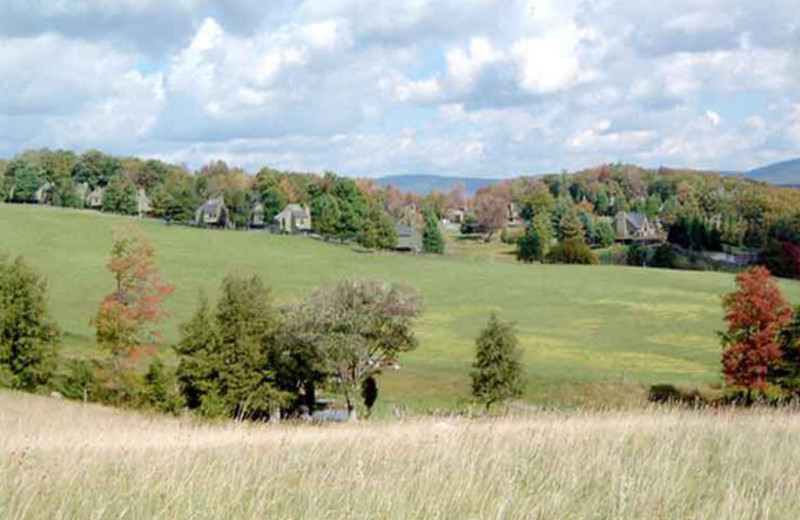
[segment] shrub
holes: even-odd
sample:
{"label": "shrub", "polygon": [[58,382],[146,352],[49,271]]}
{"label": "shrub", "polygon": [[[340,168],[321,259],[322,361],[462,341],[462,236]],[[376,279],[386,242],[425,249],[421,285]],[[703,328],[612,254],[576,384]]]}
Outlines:
{"label": "shrub", "polygon": [[472,381],[472,392],[474,397],[485,404],[487,410],[495,403],[522,395],[524,385],[520,360],[520,352],[513,324],[501,322],[496,315],[492,314],[488,323],[476,341],[476,359],[473,364]]}
{"label": "shrub", "polygon": [[521,240],[525,233],[522,230],[516,229],[503,228],[501,232],[500,238],[502,243],[510,245],[519,244],[517,243]]}
{"label": "shrub", "polygon": [[66,374],[61,382],[57,387],[58,391],[65,397],[69,399],[87,401],[92,401],[97,398],[98,390],[98,385],[96,375],[96,365],[87,360],[73,360],[68,366]]}
{"label": "shrub", "polygon": [[638,244],[633,244],[628,249],[626,257],[626,263],[630,266],[643,266],[647,265],[649,254],[649,249],[645,246]]}
{"label": "shrub", "polygon": [[580,238],[570,238],[562,241],[550,251],[547,258],[550,263],[578,264],[591,265],[596,265],[598,262],[597,258],[586,243]]}

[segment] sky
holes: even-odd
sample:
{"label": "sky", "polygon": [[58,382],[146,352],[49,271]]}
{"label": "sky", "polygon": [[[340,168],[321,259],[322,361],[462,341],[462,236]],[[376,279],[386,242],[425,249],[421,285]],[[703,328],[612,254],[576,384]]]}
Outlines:
{"label": "sky", "polygon": [[0,157],[31,148],[99,149],[114,154],[154,157],[195,167],[218,158],[254,171],[261,166],[372,177],[390,174],[429,174],[501,177],[572,170],[606,162],[743,170],[800,155],[800,10],[793,0],[13,0],[0,0]]}

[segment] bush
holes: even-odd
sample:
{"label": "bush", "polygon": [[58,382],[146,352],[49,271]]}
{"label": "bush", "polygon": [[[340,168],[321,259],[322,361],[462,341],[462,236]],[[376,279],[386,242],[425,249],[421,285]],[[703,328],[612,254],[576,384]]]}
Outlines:
{"label": "bush", "polygon": [[69,399],[86,401],[92,401],[97,398],[98,390],[97,378],[95,374],[96,370],[96,365],[87,360],[73,360],[68,366],[66,374],[60,384],[56,385],[57,390],[65,397]]}
{"label": "bush", "polygon": [[518,243],[522,238],[524,234],[523,230],[515,229],[503,228],[501,232],[500,238],[502,243],[510,245],[514,245]]}
{"label": "bush", "polygon": [[672,404],[681,404],[698,405],[706,403],[707,400],[696,390],[685,392],[672,385],[666,384],[657,384],[650,387],[648,394],[648,400],[653,403]]}
{"label": "bush", "polygon": [[630,266],[647,266],[649,254],[649,249],[645,246],[638,244],[633,244],[628,249],[626,256],[626,263]]}
{"label": "bush", "polygon": [[549,263],[579,264],[588,265],[596,265],[598,262],[597,258],[586,243],[580,238],[569,238],[562,241],[550,251],[547,257]]}

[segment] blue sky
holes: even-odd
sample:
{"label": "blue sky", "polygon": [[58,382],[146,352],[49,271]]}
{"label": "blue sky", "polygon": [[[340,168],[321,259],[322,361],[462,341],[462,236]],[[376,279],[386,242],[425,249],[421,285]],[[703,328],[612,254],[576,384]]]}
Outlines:
{"label": "blue sky", "polygon": [[573,169],[609,161],[719,169],[744,169],[800,155],[800,13],[795,0],[387,0],[115,0],[0,0],[0,155],[7,156],[30,147],[98,148],[113,153],[158,157],[195,167],[217,157],[253,170],[261,166],[371,176],[405,173],[455,174],[499,177]]}

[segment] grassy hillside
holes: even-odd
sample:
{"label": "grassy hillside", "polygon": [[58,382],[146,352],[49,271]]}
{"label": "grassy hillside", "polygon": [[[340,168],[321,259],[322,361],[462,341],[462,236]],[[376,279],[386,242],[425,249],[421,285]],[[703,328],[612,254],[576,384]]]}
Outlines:
{"label": "grassy hillside", "polygon": [[[403,282],[417,289],[424,298],[424,311],[417,327],[420,349],[403,359],[403,369],[381,378],[381,403],[402,402],[410,406],[438,407],[452,404],[468,395],[468,374],[476,335],[493,310],[518,324],[529,383],[527,398],[552,404],[597,402],[610,397],[635,398],[641,395],[638,384],[663,383],[702,385],[718,381],[719,348],[715,332],[722,327],[719,295],[732,289],[733,277],[723,274],[650,270],[614,267],[528,266],[478,255],[436,258],[360,252],[348,247],[301,237],[276,236],[261,232],[224,232],[169,226],[157,221],[143,221],[94,213],[25,206],[0,205],[0,250],[22,255],[49,278],[53,314],[66,332],[66,351],[72,355],[92,355],[93,340],[89,321],[102,297],[113,288],[105,266],[115,226],[136,225],[155,243],[164,278],[179,288],[165,305],[172,316],[161,328],[167,341],[177,340],[177,324],[191,316],[200,289],[215,296],[220,281],[228,272],[260,273],[272,288],[279,303],[302,298],[316,286],[352,276]],[[792,299],[800,302],[800,283],[786,282],[783,287]]]}
{"label": "grassy hillside", "polygon": [[776,410],[657,411],[599,414],[538,414],[530,418],[489,421],[437,420],[351,424],[325,427],[246,425],[199,425],[183,420],[147,417],[105,408],[0,392],[0,517],[7,520],[112,518],[207,519],[295,518],[326,519],[603,518],[630,519],[739,519],[796,518],[800,505],[800,416]]}

